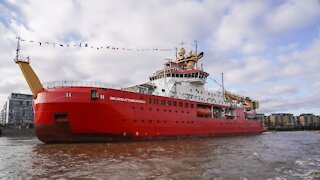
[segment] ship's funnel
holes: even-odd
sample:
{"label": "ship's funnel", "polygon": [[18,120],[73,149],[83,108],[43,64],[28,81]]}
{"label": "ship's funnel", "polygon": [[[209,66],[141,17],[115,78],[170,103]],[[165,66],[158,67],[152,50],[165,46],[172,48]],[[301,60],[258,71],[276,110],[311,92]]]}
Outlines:
{"label": "ship's funnel", "polygon": [[32,92],[33,96],[33,98],[36,98],[38,93],[42,90],[43,90],[43,87],[38,77],[34,71],[33,70],[29,63],[29,61],[17,60],[19,61],[15,61],[19,66],[27,82],[29,87]]}

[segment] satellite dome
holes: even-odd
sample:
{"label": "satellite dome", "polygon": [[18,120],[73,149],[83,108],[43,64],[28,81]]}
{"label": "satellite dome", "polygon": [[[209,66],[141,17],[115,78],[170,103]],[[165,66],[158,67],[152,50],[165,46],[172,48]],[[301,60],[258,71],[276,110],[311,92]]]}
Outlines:
{"label": "satellite dome", "polygon": [[180,48],[178,51],[179,56],[184,56],[186,51],[185,50],[184,48]]}

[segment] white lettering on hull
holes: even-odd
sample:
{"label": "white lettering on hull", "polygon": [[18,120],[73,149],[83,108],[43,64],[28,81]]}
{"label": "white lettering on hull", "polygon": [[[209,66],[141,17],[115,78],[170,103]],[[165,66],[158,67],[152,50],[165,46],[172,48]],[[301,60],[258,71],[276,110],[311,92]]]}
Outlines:
{"label": "white lettering on hull", "polygon": [[147,102],[143,100],[132,99],[128,98],[114,97],[110,96],[110,100],[115,101],[131,102],[134,103],[142,103],[143,104]]}

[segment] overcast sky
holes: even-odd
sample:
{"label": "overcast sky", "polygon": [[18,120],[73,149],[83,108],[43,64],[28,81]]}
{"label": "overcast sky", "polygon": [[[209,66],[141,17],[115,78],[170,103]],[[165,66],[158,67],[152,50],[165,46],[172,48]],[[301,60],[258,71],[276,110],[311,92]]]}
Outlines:
{"label": "overcast sky", "polygon": [[[298,115],[302,113],[313,113],[320,116],[320,0],[247,0],[235,1],[222,0],[118,0],[7,0],[0,0],[0,105],[2,106],[11,92],[31,93],[18,66],[14,62],[17,35],[26,40],[21,43],[21,49],[25,57],[30,56],[31,64],[42,82],[66,80],[74,80],[103,82],[127,86],[147,82],[149,75],[161,68],[166,58],[175,58],[175,51],[153,51],[154,48],[163,49],[171,49],[179,46],[179,42],[185,42],[185,48],[189,50],[194,47],[194,40],[198,41],[199,50],[204,51],[205,55],[199,62],[203,64],[204,70],[210,74],[207,85],[207,89],[219,90],[219,86],[213,80],[220,82],[222,71],[225,77],[225,88],[238,94],[252,97],[260,102],[260,108],[258,112],[267,114],[283,112]],[[149,51],[140,51],[143,49],[152,49]],[[112,50],[112,46],[120,49]],[[87,48],[82,46],[88,44]],[[123,50],[122,48],[134,50]]]}

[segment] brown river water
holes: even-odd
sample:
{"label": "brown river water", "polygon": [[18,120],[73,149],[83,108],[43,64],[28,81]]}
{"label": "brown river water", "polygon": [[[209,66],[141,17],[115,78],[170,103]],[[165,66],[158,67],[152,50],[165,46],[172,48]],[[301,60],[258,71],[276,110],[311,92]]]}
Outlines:
{"label": "brown river water", "polygon": [[281,132],[250,136],[171,140],[161,141],[129,142],[92,144],[44,144],[34,137],[0,137],[0,179],[126,179],[230,179],[273,179],[277,180],[288,179],[320,179],[320,135],[312,131],[298,131],[296,132]]}

